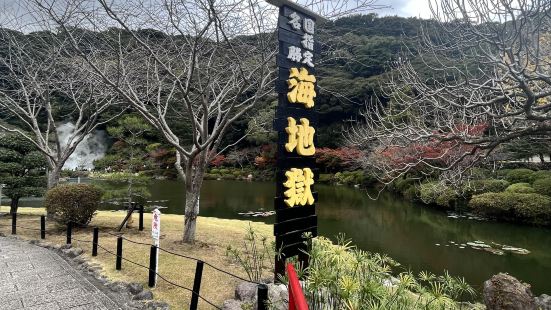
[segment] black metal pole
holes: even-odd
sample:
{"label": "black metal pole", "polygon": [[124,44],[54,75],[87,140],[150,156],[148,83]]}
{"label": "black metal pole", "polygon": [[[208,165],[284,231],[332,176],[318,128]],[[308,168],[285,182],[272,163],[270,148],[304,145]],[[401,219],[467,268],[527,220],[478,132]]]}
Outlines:
{"label": "black metal pole", "polygon": [[274,283],[281,283],[280,275],[281,277],[285,276],[285,265],[286,259],[283,257],[279,255],[275,255],[275,262],[274,279]]}
{"label": "black metal pole", "polygon": [[43,214],[41,217],[41,230],[40,228],[41,239],[45,239],[46,231],[46,225],[45,220],[46,222],[46,218]]}
{"label": "black metal pole", "polygon": [[190,306],[190,310],[197,310],[200,289],[202,277],[203,265],[204,265],[203,261],[197,261],[196,269],[193,288],[192,296]]}
{"label": "black metal pole", "polygon": [[122,256],[123,240],[122,236],[119,236],[117,239],[117,249],[116,266],[116,270],[121,270],[122,268]]}
{"label": "black metal pole", "polygon": [[268,310],[268,289],[267,285],[263,284],[259,284],[258,286],[257,293],[257,309],[260,310]]}
{"label": "black metal pole", "polygon": [[156,283],[156,279],[157,261],[157,248],[155,245],[151,245],[150,254],[149,275],[148,287],[155,287]]}
{"label": "black metal pole", "polygon": [[142,205],[140,205],[139,210],[139,231],[143,231],[144,229],[144,206]]}
{"label": "black metal pole", "polygon": [[16,228],[17,220],[17,213],[12,213],[12,233],[14,236],[17,232],[17,226]]}
{"label": "black metal pole", "polygon": [[93,234],[92,251],[92,256],[97,256],[98,249],[99,229],[98,227],[94,227]]}
{"label": "black metal pole", "polygon": [[72,242],[72,222],[68,222],[67,225],[66,240],[66,244],[71,244]]}

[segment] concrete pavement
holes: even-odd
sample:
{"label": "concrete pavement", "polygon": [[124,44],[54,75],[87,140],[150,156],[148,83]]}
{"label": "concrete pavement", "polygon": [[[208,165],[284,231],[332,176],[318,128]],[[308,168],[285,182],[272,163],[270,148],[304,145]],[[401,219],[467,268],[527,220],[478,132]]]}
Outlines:
{"label": "concrete pavement", "polygon": [[100,283],[81,273],[53,251],[19,240],[4,237],[0,237],[0,309],[13,310],[19,309],[32,310],[41,309],[45,310],[68,309],[76,310],[99,309],[122,309],[115,301],[114,296],[109,296]]}

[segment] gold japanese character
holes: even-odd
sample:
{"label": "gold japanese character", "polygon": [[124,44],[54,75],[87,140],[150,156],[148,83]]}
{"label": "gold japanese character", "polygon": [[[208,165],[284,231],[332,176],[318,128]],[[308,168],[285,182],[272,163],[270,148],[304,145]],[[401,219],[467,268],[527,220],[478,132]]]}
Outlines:
{"label": "gold japanese character", "polygon": [[291,170],[285,172],[285,176],[287,177],[287,181],[283,185],[288,189],[283,193],[287,199],[284,200],[287,206],[292,207],[300,205],[300,206],[311,205],[314,203],[314,198],[310,187],[314,184],[314,175],[310,168],[296,169],[298,168],[291,168]]}
{"label": "gold japanese character", "polygon": [[315,86],[316,79],[314,75],[309,75],[307,68],[301,68],[300,71],[296,68],[291,68],[290,73],[289,80],[287,80],[288,85],[290,90],[287,95],[289,102],[294,103],[299,103],[303,104],[308,108],[314,107],[314,98],[316,97]]}
{"label": "gold japanese character", "polygon": [[292,152],[296,148],[298,154],[302,156],[311,156],[315,154],[314,137],[315,129],[309,125],[309,120],[305,118],[300,118],[300,125],[297,125],[295,119],[291,117],[287,117],[288,125],[285,129],[288,135],[288,141],[285,145],[286,152]]}

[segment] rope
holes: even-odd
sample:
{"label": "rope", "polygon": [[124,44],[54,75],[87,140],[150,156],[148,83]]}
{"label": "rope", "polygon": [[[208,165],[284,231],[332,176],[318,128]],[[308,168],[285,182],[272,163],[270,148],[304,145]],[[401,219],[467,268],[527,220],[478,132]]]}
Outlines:
{"label": "rope", "polygon": [[[207,262],[202,261],[204,264],[218,271],[238,279],[247,282],[259,285],[262,284],[254,281],[248,280],[239,276],[226,271],[215,266]],[[167,250],[159,247],[158,249],[167,253],[177,256],[197,261],[201,261],[201,260],[191,257],[180,254],[173,252]]]}
{"label": "rope", "polygon": [[[184,289],[192,293],[197,295],[200,299],[204,301],[213,307],[220,310],[222,309],[211,302],[200,295],[201,294],[196,294],[192,289],[182,286],[167,279],[157,272],[146,266],[123,257],[121,257],[121,259],[130,263],[148,270],[149,271],[154,271],[156,275],[164,281],[170,284],[171,285]],[[120,256],[116,254],[102,246],[98,244],[97,244],[99,248],[114,256],[118,257]]]}
{"label": "rope", "polygon": [[125,237],[124,236],[123,234],[118,234],[107,232],[101,232],[112,236],[118,237],[122,237],[122,239],[128,241],[128,242],[136,244],[141,245],[151,246],[153,244],[147,243],[145,243],[132,240]]}
{"label": "rope", "polygon": [[[28,230],[41,231],[41,229],[32,228],[16,225],[16,228],[19,228]],[[12,225],[11,224],[7,225],[3,224],[0,224],[1,227],[12,227]]]}

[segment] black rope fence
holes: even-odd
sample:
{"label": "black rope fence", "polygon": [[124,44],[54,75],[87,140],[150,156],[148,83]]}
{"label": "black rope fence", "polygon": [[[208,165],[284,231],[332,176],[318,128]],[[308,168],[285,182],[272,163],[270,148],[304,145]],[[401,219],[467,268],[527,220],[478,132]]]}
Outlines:
{"label": "black rope fence", "polygon": [[[71,244],[73,240],[77,242],[92,244],[92,256],[97,256],[97,249],[99,248],[116,258],[116,270],[122,270],[122,261],[124,261],[147,270],[149,274],[149,287],[155,287],[157,277],[170,285],[186,290],[192,294],[190,306],[189,310],[196,310],[197,308],[199,299],[216,309],[222,309],[204,297],[200,295],[200,286],[203,274],[203,266],[206,265],[217,271],[239,280],[252,283],[258,286],[258,301],[257,310],[268,310],[267,289],[267,285],[258,282],[249,280],[239,276],[196,258],[171,251],[149,243],[140,242],[124,237],[124,233],[100,232],[103,234],[118,238],[116,253],[99,244],[99,228],[94,228],[92,240],[84,240],[71,237],[74,224],[80,225],[77,223],[68,223],[66,230],[67,244]],[[197,265],[196,268],[193,288],[188,288],[168,279],[157,272],[158,263],[157,258],[158,251],[162,251],[168,254],[195,261]],[[146,266],[131,260],[123,256],[123,241],[138,245],[147,246],[151,248],[150,255],[150,266]],[[17,228],[35,231],[40,231],[42,240],[46,238],[46,224],[45,216],[41,216],[40,229],[17,225],[17,214],[12,214],[12,225],[0,224],[0,227],[12,227],[12,235],[17,235]],[[140,231],[144,225],[140,222]],[[139,221],[143,220],[142,216]]]}

